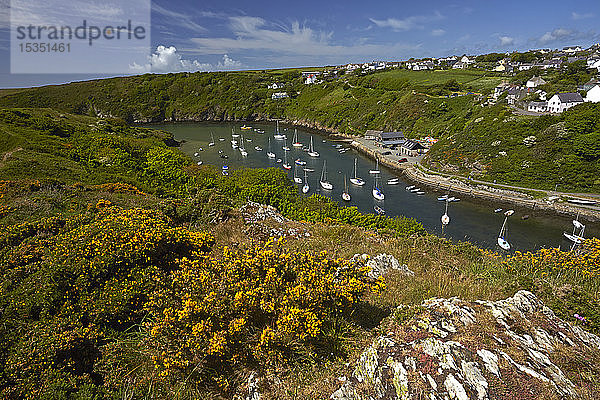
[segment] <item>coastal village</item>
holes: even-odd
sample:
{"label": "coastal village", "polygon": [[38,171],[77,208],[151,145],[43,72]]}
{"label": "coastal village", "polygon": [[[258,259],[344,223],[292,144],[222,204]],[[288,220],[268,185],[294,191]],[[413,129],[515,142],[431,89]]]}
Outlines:
{"label": "coastal village", "polygon": [[[467,70],[489,71],[491,76],[507,76],[506,80],[497,86],[492,93],[487,96],[485,104],[492,105],[504,101],[518,112],[530,115],[557,114],[584,102],[600,103],[600,44],[595,44],[587,48],[571,46],[560,49],[543,49],[531,50],[526,53],[496,53],[484,55],[468,55],[439,58],[412,59],[405,61],[376,61],[361,63],[352,63],[315,70],[301,72],[304,84],[308,85],[317,84],[340,78],[349,73],[363,74],[392,69],[405,69],[415,71]],[[599,74],[582,85],[569,87],[556,93],[550,88],[544,76],[569,69],[581,68]],[[277,82],[267,85],[272,91],[270,98],[275,100],[293,97],[293,93],[281,90],[286,88],[286,83]],[[520,81],[508,78],[521,75],[529,77]],[[454,93],[450,96],[455,96],[475,93]]]}

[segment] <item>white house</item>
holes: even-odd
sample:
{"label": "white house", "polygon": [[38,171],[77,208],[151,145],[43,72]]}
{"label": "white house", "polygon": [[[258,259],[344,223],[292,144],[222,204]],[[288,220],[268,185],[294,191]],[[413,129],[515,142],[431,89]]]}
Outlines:
{"label": "white house", "polygon": [[460,61],[467,65],[475,63],[474,62],[474,60],[469,59],[469,57],[465,55],[465,56],[462,57]]}
{"label": "white house", "polygon": [[454,69],[465,69],[468,65],[465,63],[461,61],[457,61],[452,67]]}
{"label": "white house", "polygon": [[273,93],[271,97],[273,100],[285,98],[289,97],[290,96],[286,93],[288,92],[275,92],[277,93]]}
{"label": "white house", "polygon": [[597,103],[600,102],[600,85],[596,85],[591,89],[587,92],[585,100],[587,102]]}
{"label": "white house", "polygon": [[563,52],[570,54],[576,53],[582,51],[582,48],[579,46],[571,46],[563,48]]}
{"label": "white house", "polygon": [[275,83],[268,85],[268,88],[271,89],[279,89],[284,87],[284,84],[282,83]]}
{"label": "white house", "polygon": [[528,111],[533,112],[540,113],[547,112],[548,110],[548,103],[544,101],[542,102],[530,102],[528,105]]}
{"label": "white house", "polygon": [[548,102],[548,111],[554,113],[561,113],[566,110],[576,105],[583,103],[584,101],[582,97],[579,93],[558,93],[553,96]]}
{"label": "white house", "polygon": [[527,81],[526,86],[529,89],[527,90],[532,89],[545,84],[547,83],[545,80],[540,77],[535,76],[533,77]]}

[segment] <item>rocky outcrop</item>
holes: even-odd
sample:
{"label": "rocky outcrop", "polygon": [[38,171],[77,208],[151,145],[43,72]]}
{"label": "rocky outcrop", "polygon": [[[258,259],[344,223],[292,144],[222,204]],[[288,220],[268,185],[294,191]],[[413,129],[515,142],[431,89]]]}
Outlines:
{"label": "rocky outcrop", "polygon": [[598,387],[591,383],[599,378],[593,375],[594,366],[600,359],[600,338],[558,318],[530,292],[520,290],[513,297],[496,302],[486,301],[465,302],[456,298],[428,300],[418,307],[400,307],[385,327],[387,334],[378,337],[358,359],[350,376],[330,398],[337,400],[382,399],[476,400],[497,399],[529,399],[600,398]]}
{"label": "rocky outcrop", "polygon": [[367,275],[369,278],[376,279],[385,275],[390,271],[398,271],[402,274],[408,276],[413,276],[414,272],[410,270],[406,264],[400,264],[394,256],[383,253],[373,257],[370,257],[366,254],[354,254],[351,260],[357,262],[364,264],[369,268]]}
{"label": "rocky outcrop", "polygon": [[242,206],[239,210],[246,225],[246,233],[255,237],[275,237],[279,238],[283,237],[294,238],[309,237],[310,233],[304,224],[288,219],[281,215],[277,209],[271,206],[253,202],[249,202]]}

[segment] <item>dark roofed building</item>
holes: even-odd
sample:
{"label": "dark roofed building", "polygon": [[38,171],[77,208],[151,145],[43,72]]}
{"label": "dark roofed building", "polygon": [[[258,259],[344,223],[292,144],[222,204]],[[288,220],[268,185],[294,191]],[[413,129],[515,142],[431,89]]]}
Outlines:
{"label": "dark roofed building", "polygon": [[422,153],[423,153],[426,148],[425,146],[424,146],[420,143],[416,141],[408,139],[409,140],[405,140],[400,148],[400,152],[403,154],[410,156],[417,156]]}
{"label": "dark roofed building", "polygon": [[377,135],[376,140],[384,145],[396,145],[404,143],[405,139],[403,133],[401,132],[378,132]]}

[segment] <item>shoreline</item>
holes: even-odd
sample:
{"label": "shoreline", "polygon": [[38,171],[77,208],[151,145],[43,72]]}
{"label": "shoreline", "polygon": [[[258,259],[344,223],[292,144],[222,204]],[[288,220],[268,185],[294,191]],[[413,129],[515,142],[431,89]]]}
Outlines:
{"label": "shoreline", "polygon": [[416,168],[413,163],[399,164],[395,163],[387,157],[368,148],[353,138],[350,146],[361,153],[373,159],[379,159],[380,164],[398,173],[406,179],[437,191],[458,194],[479,200],[490,202],[509,204],[533,211],[556,215],[564,217],[578,217],[589,222],[600,222],[600,212],[584,208],[575,207],[565,202],[553,202],[549,204],[545,201],[530,197],[513,195],[504,190],[498,193],[467,185],[461,181],[440,176],[427,174]]}
{"label": "shoreline", "polygon": [[[436,175],[427,174],[417,169],[412,163],[398,164],[389,159],[385,156],[370,149],[359,142],[360,137],[341,133],[335,129],[323,127],[318,124],[312,123],[302,120],[296,120],[280,119],[281,124],[305,129],[312,133],[327,137],[338,137],[360,153],[374,159],[379,159],[381,165],[397,173],[408,181],[425,186],[437,191],[458,194],[474,199],[488,202],[510,204],[521,208],[552,215],[571,218],[577,216],[582,219],[594,223],[600,222],[600,212],[586,208],[574,206],[565,202],[554,202],[549,204],[545,201],[525,195],[517,196],[518,192],[498,189],[498,193],[466,185],[461,181]],[[166,120],[158,122],[143,123],[139,124],[145,126],[156,124],[173,123],[249,123],[253,122],[274,124],[277,119],[231,120],[204,120],[187,119],[183,120]]]}

